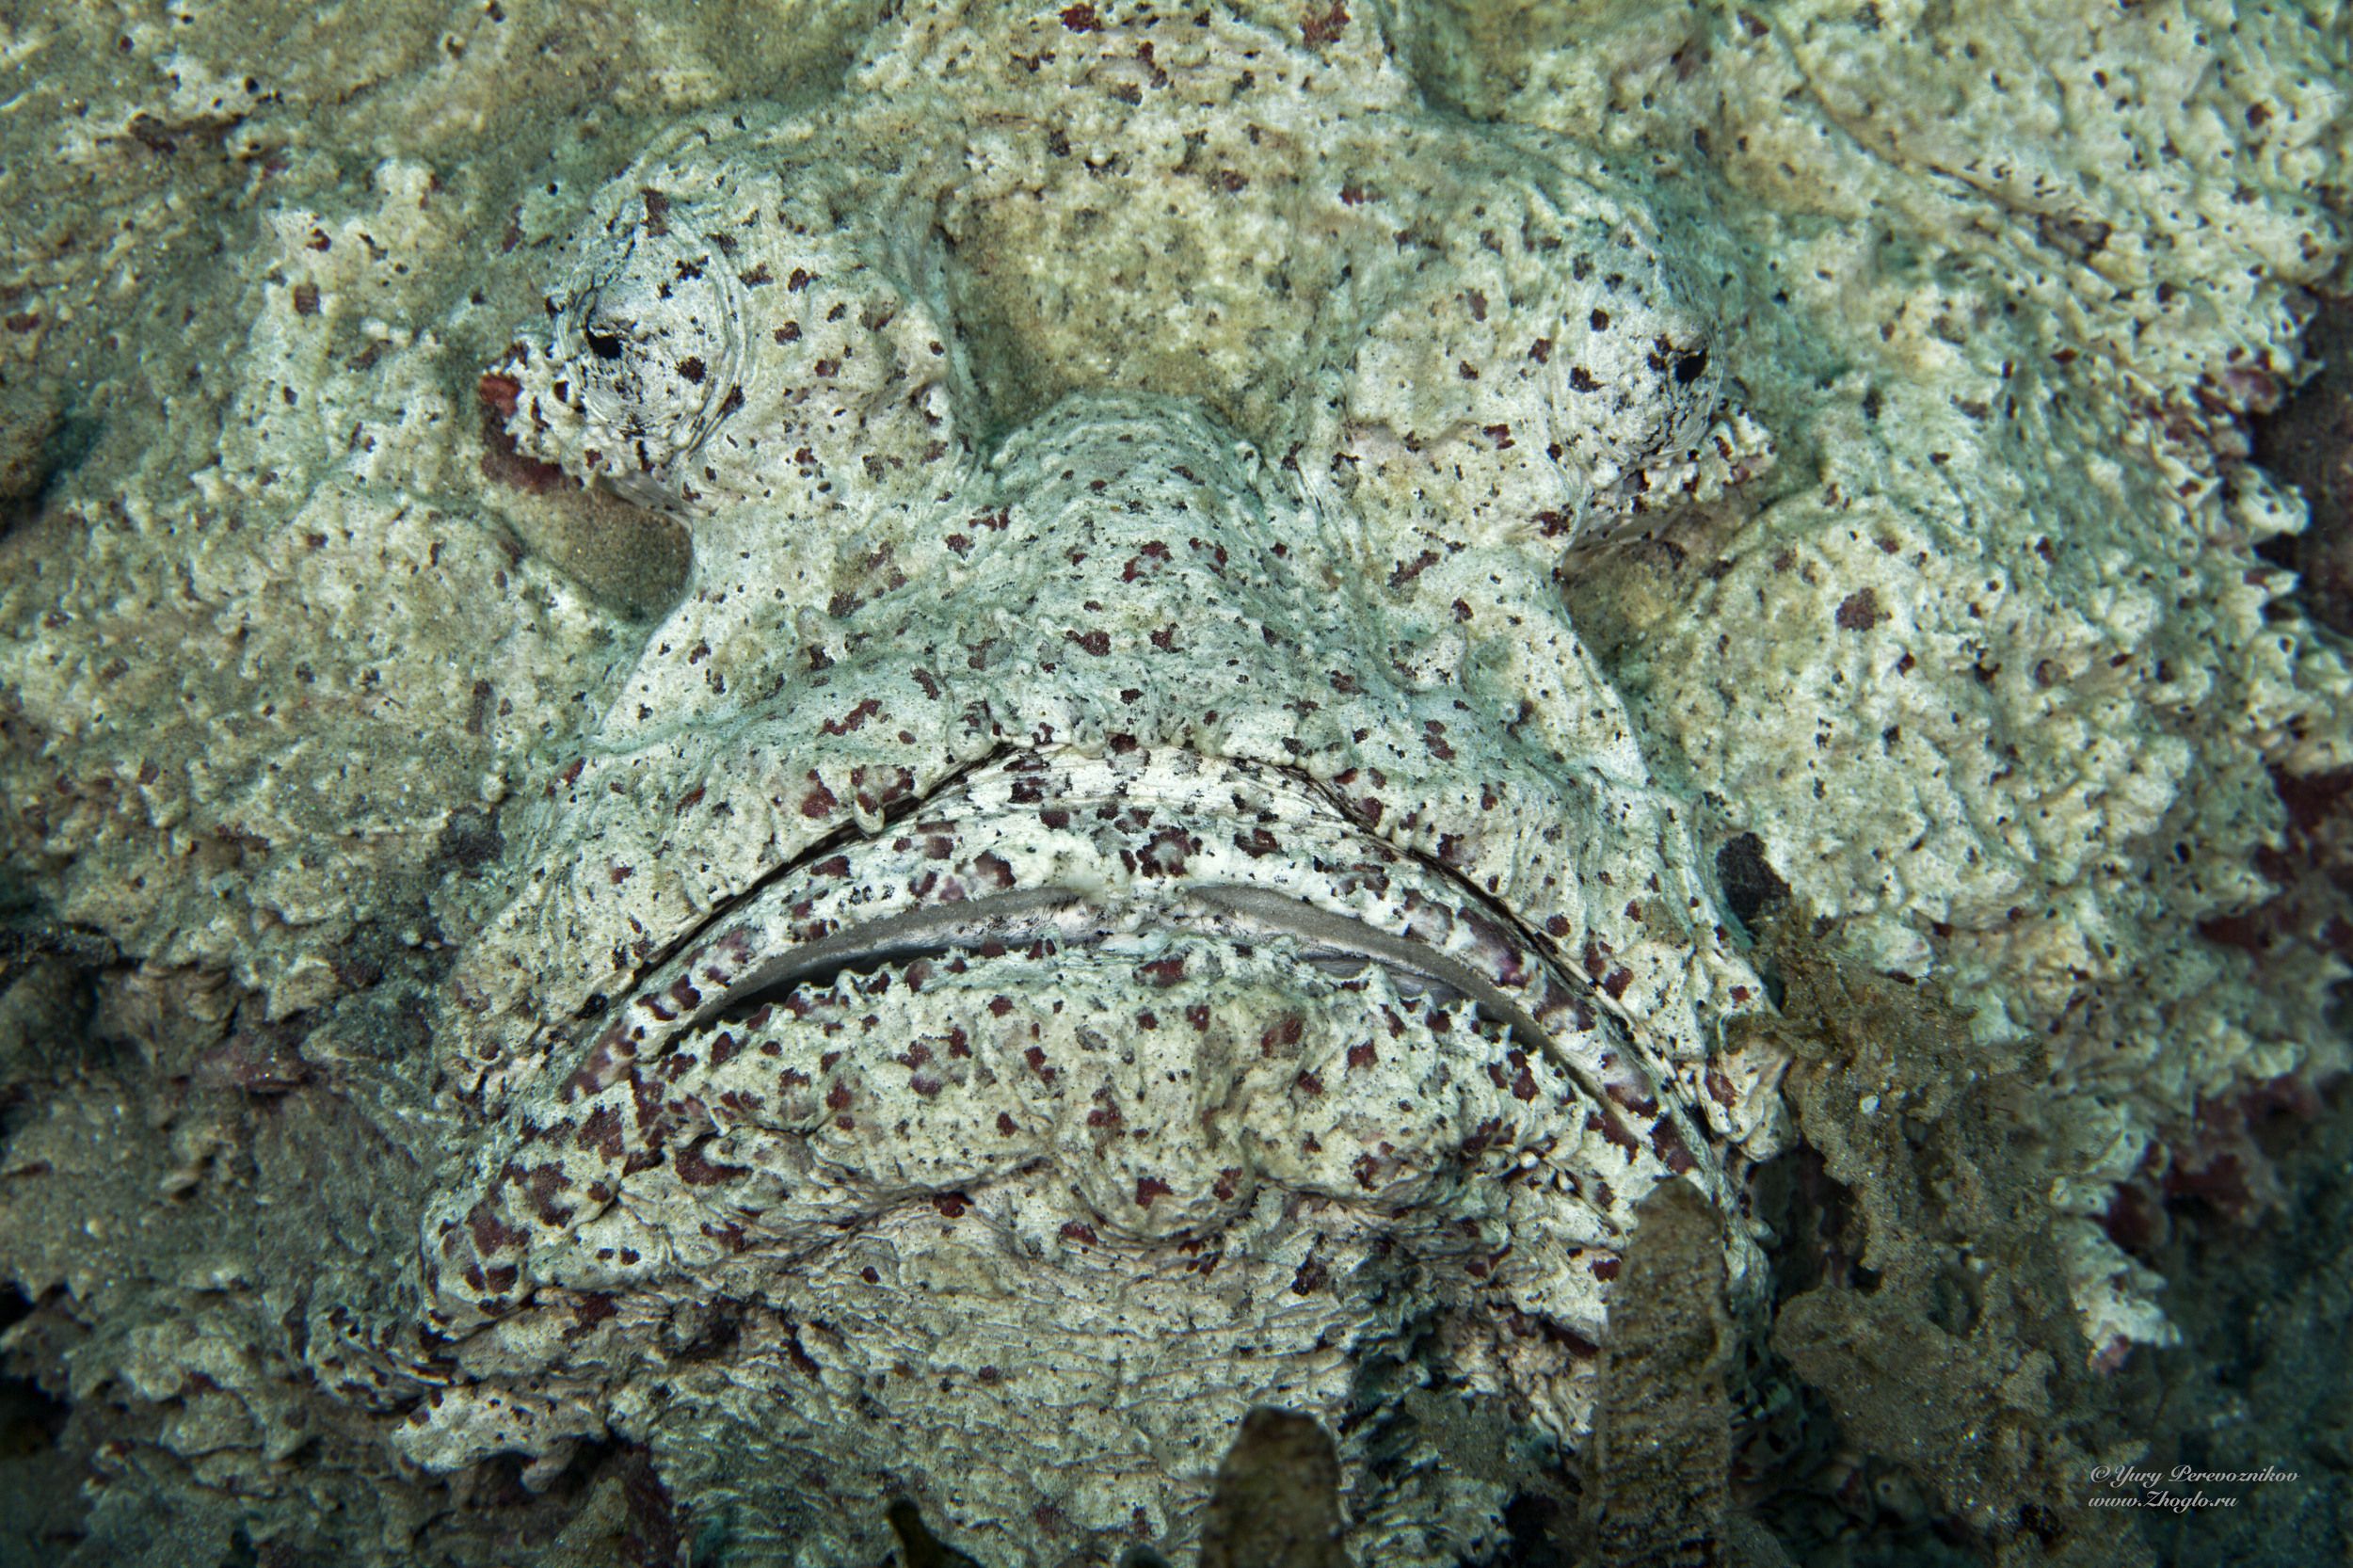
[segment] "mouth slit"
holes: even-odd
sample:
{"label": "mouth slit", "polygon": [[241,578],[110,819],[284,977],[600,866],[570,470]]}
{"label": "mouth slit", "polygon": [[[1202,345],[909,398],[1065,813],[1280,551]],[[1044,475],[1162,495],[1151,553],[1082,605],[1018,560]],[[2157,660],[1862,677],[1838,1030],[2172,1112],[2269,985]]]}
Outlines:
{"label": "mouth slit", "polygon": [[998,894],[976,900],[924,907],[851,926],[772,957],[739,975],[727,991],[706,1002],[688,1018],[689,1027],[699,1027],[764,1000],[780,1000],[800,985],[821,990],[844,972],[865,972],[892,964],[974,948],[987,941],[1032,941],[1045,936],[1084,936],[1086,926],[1062,926],[1053,917],[1084,911],[1087,903],[1073,889],[1045,888]]}
{"label": "mouth slit", "polygon": [[[1080,878],[907,908],[892,889],[901,874],[886,856],[872,890],[898,910],[859,920],[856,899],[835,904],[834,930],[774,952],[772,917],[758,917],[728,939],[744,944],[732,975],[710,974],[719,987],[653,985],[668,1003],[693,1001],[682,1018],[657,1004],[648,1009],[674,1032],[746,1020],[765,1005],[783,1005],[798,988],[824,993],[843,981],[924,961],[989,960],[1043,943],[1080,952],[1158,933],[1228,944],[1246,953],[1254,941],[1286,941],[1300,968],[1341,981],[1377,968],[1395,990],[1447,1007],[1465,1006],[1561,1070],[1587,1100],[1613,1143],[1635,1144],[1618,1111],[1629,1085],[1609,1083],[1612,1057],[1631,1069],[1635,1096],[1672,1098],[1670,1073],[1653,1062],[1610,1010],[1578,1003],[1591,991],[1583,977],[1562,968],[1513,915],[1424,856],[1404,858],[1449,892],[1435,902],[1484,920],[1523,967],[1549,978],[1537,991],[1545,1009],[1570,1002],[1578,1044],[1555,1036],[1525,1001],[1481,967],[1422,937],[1312,904],[1286,888],[1212,876],[1125,881],[1106,864],[1106,879]],[[847,824],[727,902],[654,962],[663,964],[828,856],[884,851],[872,828]],[[1181,762],[1156,792],[1122,776],[1085,783],[1105,800],[1218,815],[1221,804]],[[985,777],[1014,754],[1000,750],[970,760],[920,795],[896,801],[882,815],[886,825],[928,809],[970,779]],[[1244,782],[1289,781],[1311,805],[1301,822],[1344,819],[1345,811],[1312,781],[1275,770],[1252,770]],[[968,804],[984,824],[1009,806],[983,788]],[[1033,775],[1045,765],[1036,761],[1009,771]],[[1093,851],[1110,862],[1113,845]]]}
{"label": "mouth slit", "polygon": [[1195,903],[1266,930],[1304,939],[1310,961],[1321,964],[1343,959],[1367,960],[1397,975],[1419,982],[1422,987],[1465,997],[1535,1048],[1549,1045],[1549,1036],[1524,1009],[1466,965],[1423,943],[1265,889],[1227,885],[1201,885],[1187,890]]}
{"label": "mouth slit", "polygon": [[1156,929],[1239,943],[1280,936],[1296,941],[1305,966],[1338,977],[1378,968],[1401,990],[1421,993],[1441,1006],[1463,1000],[1562,1070],[1621,1141],[1632,1143],[1606,1086],[1508,994],[1466,964],[1413,937],[1401,936],[1270,889],[1204,882],[1175,890],[1167,899],[1106,901],[1071,888],[1034,888],[929,906],[855,924],[766,959],[688,1016],[686,1028],[702,1028],[749,1016],[764,1004],[782,1004],[797,989],[823,992],[846,976],[870,974],[890,966],[971,954],[994,942],[1008,950],[1048,940],[1068,947],[1094,946],[1113,936]]}
{"label": "mouth slit", "polygon": [[[930,906],[851,926],[771,958],[738,977],[726,992],[705,1002],[687,1021],[697,1028],[782,1000],[796,988],[826,989],[844,974],[864,974],[888,966],[970,952],[993,941],[1009,947],[1047,939],[1085,945],[1128,924],[1114,908],[1072,888],[1040,888]],[[1321,971],[1345,975],[1370,966],[1441,1003],[1464,998],[1539,1048],[1550,1044],[1547,1034],[1524,1009],[1467,966],[1422,943],[1264,889],[1212,884],[1189,887],[1171,904],[1135,907],[1141,925],[1223,937],[1289,936],[1302,942],[1302,959]]]}

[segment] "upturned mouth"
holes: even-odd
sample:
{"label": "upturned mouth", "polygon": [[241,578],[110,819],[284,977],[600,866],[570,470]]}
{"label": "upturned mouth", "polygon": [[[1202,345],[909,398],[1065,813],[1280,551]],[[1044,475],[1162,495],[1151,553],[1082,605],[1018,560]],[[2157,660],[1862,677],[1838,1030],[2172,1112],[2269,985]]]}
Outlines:
{"label": "upturned mouth", "polygon": [[1344,978],[1377,968],[1400,995],[1424,997],[1443,1005],[1476,1004],[1483,1015],[1513,1032],[1523,1045],[1543,1042],[1547,1032],[1494,982],[1460,959],[1349,915],[1333,913],[1295,895],[1252,886],[1194,882],[1155,899],[1115,899],[1072,888],[1039,888],[924,906],[854,925],[758,962],[683,1020],[689,1032],[761,1007],[789,1002],[794,993],[834,990],[844,975],[908,968],[920,962],[987,961],[1014,950],[1071,954],[1096,949],[1144,951],[1155,930],[1245,948],[1271,940],[1288,940],[1298,961],[1326,974]]}
{"label": "upturned mouth", "polygon": [[[1428,858],[1406,855],[1353,825],[1315,782],[1282,770],[1183,752],[1135,752],[1122,759],[1022,753],[981,770],[881,833],[804,856],[701,930],[634,995],[597,1044],[631,1055],[838,984],[843,977],[939,963],[986,964],[1014,952],[1074,962],[1080,953],[1139,957],[1172,939],[1244,949],[1279,943],[1293,963],[1332,977],[1379,970],[1398,993],[1475,1010],[1526,1049],[1548,1055],[1613,1124],[1626,1104],[1657,1105],[1667,1075],[1581,978],[1556,963],[1510,914]],[[1166,985],[1171,969],[1139,970],[1142,989]],[[580,1086],[600,1076],[593,1051]],[[1692,1128],[1676,1127],[1679,1141],[1696,1144]]]}
{"label": "upturned mouth", "polygon": [[[984,765],[876,834],[825,846],[773,875],[702,928],[549,1072],[520,1118],[519,1142],[577,1145],[612,1168],[612,1179],[514,1202],[494,1176],[484,1203],[440,1223],[442,1262],[465,1279],[460,1304],[495,1316],[544,1283],[606,1290],[680,1265],[632,1244],[627,1213],[605,1216],[623,1179],[666,1163],[686,1192],[737,1185],[731,1213],[758,1213],[776,1239],[736,1234],[746,1250],[794,1232],[1052,1165],[1086,1236],[1145,1240],[1208,1236],[1241,1216],[1265,1183],[1401,1216],[1498,1159],[1497,1175],[1552,1157],[1558,1179],[1585,1202],[1592,1244],[1614,1248],[1641,1192],[1675,1173],[1721,1182],[1700,1125],[1630,1023],[1505,911],[1436,863],[1372,838],[1306,776],[1247,763],[1141,747],[1119,757],[1023,753]],[[520,1147],[495,1158],[524,1170]]]}

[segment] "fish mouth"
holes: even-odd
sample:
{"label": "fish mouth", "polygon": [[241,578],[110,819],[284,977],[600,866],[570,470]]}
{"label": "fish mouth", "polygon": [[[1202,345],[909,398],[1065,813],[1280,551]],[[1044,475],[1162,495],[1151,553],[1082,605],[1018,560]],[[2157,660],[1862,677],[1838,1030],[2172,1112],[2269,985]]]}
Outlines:
{"label": "fish mouth", "polygon": [[785,1000],[795,991],[830,989],[842,975],[1025,948],[1067,952],[1137,936],[1152,926],[1243,946],[1273,939],[1292,943],[1298,962],[1340,978],[1378,968],[1400,995],[1424,997],[1444,1006],[1469,1001],[1529,1045],[1549,1037],[1520,1004],[1467,964],[1425,943],[1265,888],[1203,882],[1186,885],[1170,897],[1145,904],[1115,904],[1071,887],[1041,888],[918,908],[852,926],[761,960],[683,1020],[689,1030]]}
{"label": "fish mouth", "polygon": [[[1129,965],[1133,989],[1145,997],[1170,984],[1170,943],[1210,952],[1278,949],[1303,980],[1378,973],[1392,994],[1468,1015],[1565,1076],[1612,1139],[1651,1147],[1672,1172],[1705,1159],[1701,1122],[1635,1027],[1507,911],[1434,860],[1400,850],[1358,826],[1326,787],[1289,770],[1169,749],[1116,757],[1024,752],[980,765],[880,832],[821,847],[779,871],[697,930],[616,1012],[567,1085],[591,1092],[650,1053],[864,976],[982,968],[1016,956],[1064,965]],[[1051,971],[1029,967],[1019,988],[1051,987]]]}
{"label": "fish mouth", "polygon": [[[1266,1187],[1353,1209],[1375,1224],[1436,1225],[1460,1183],[1535,1175],[1577,1200],[1564,1256],[1622,1242],[1641,1192],[1683,1174],[1728,1204],[1723,1165],[1641,1030],[1506,912],[1441,865],[1371,836],[1310,777],[1260,764],[1140,748],[1125,757],[1024,753],[984,763],[876,833],[820,846],[715,915],[538,1077],[480,1159],[487,1197],[433,1217],[426,1267],[444,1327],[503,1315],[543,1286],[624,1291],[693,1265],[681,1250],[641,1234],[647,1213],[696,1213],[696,1236],[732,1239],[706,1266],[803,1256],[913,1202],[954,1200],[1048,1173],[1074,1233],[1138,1246],[1211,1237],[1246,1217]],[[1553,1314],[1590,1337],[1600,1322],[1591,1280]],[[591,1180],[533,1189],[551,1149],[585,1162]]]}

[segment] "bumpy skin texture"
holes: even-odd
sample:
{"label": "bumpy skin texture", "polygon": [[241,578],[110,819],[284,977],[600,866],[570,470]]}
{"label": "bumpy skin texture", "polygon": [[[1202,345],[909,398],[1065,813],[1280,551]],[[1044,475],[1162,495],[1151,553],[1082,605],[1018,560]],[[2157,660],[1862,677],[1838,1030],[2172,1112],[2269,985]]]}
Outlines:
{"label": "bumpy skin texture", "polygon": [[[707,1294],[759,1303],[792,1326],[794,1353],[749,1345],[728,1357],[850,1501],[808,1549],[856,1555],[896,1490],[998,1561],[1060,1561],[1073,1542],[1190,1541],[1225,1433],[1270,1399],[1345,1428],[1360,1463],[1381,1428],[1350,1420],[1358,1373],[1436,1328],[1440,1374],[1511,1400],[1555,1440],[1577,1439],[1632,1203],[1679,1172],[1737,1212],[1737,1162],[1773,1148],[1772,1059],[1737,1059],[1719,1031],[1762,986],[1729,946],[1673,803],[1652,789],[1606,684],[1579,687],[1574,633],[1531,593],[1516,625],[1458,603],[1437,668],[1382,667],[1396,612],[1340,584],[1353,517],[1332,514],[1192,406],[1126,394],[1069,397],[972,465],[933,438],[899,533],[864,526],[872,595],[837,594],[814,650],[751,643],[739,623],[787,597],[776,493],[829,484],[809,443],[870,418],[939,429],[928,360],[755,316],[738,408],[798,410],[789,431],[723,421],[682,465],[643,464],[632,481],[693,517],[697,545],[735,537],[651,642],[611,726],[559,782],[531,888],[459,966],[464,1071],[504,1113],[426,1214],[424,1272],[433,1328],[480,1345],[471,1377],[406,1437],[407,1452],[441,1468],[600,1428],[626,1398],[612,1366],[631,1308]],[[527,452],[593,470],[666,402],[541,411],[595,369],[564,354],[573,315],[610,311],[597,284],[572,285],[551,350],[517,354],[514,429]],[[1466,1477],[1403,1510],[1361,1487],[1357,1545],[1369,1561],[1448,1560],[1496,1537],[1500,1495]],[[815,258],[737,241],[732,264],[784,280],[775,311],[833,314]],[[1471,677],[1487,638],[1532,640],[1559,689],[1498,690]],[[680,335],[607,317],[621,383],[649,385]],[[882,360],[889,395],[838,401],[809,354]],[[630,249],[662,172],[638,168],[616,182],[624,222],[589,242]],[[680,1406],[651,1419],[667,1442],[715,1442],[726,1415]],[[1763,1280],[1738,1224],[1732,1272],[1751,1301]],[[614,1021],[549,1029],[598,993]],[[672,236],[698,209],[658,202]]]}
{"label": "bumpy skin texture", "polygon": [[[2299,503],[2247,463],[2242,424],[2298,376],[2299,293],[2339,265],[2347,37],[2340,8],[1612,5],[925,8],[868,31],[853,7],[753,31],[512,1],[457,20],[410,8],[360,58],[301,20],[258,45],[179,18],[27,39],[19,126],[47,103],[63,145],[0,161],[0,201],[35,235],[0,322],[0,366],[41,368],[40,479],[0,576],[10,859],[47,914],[112,948],[89,1062],[57,1061],[72,977],[37,969],[0,1010],[14,1115],[0,1181],[0,1260],[36,1311],[10,1346],[89,1408],[120,1408],[85,1561],[134,1561],[166,1498],[215,1541],[340,1527],[322,1555],[397,1560],[509,1467],[555,1488],[578,1439],[643,1441],[684,1508],[756,1560],[873,1557],[893,1492],[994,1563],[1187,1538],[1222,1419],[1265,1396],[1341,1429],[1359,1556],[1401,1563],[1485,1550],[1506,1483],[1380,1441],[1400,1390],[1426,1379],[1500,1403],[1523,1440],[1578,1442],[1629,1206],[1682,1166],[1726,1217],[1736,1290],[1760,1289],[1739,1177],[1780,1137],[1773,1063],[1727,1050],[1721,1026],[1761,998],[1711,888],[1714,845],[1744,833],[1851,963],[1951,984],[1992,1055],[2039,1062],[2076,1301],[2099,1357],[2166,1332],[2150,1280],[2098,1222],[2204,1102],[2342,1064],[2322,1009],[2342,967],[2315,942],[2249,955],[2207,935],[2261,919],[2285,780],[2346,767],[2345,667],[2252,547],[2299,523]],[[152,62],[150,98],[75,93],[64,59]],[[80,470],[64,408],[88,379],[112,433]],[[164,251],[89,244],[95,209]],[[427,124],[463,153],[383,160]]]}
{"label": "bumpy skin texture", "polygon": [[[1763,988],[1731,947],[1684,814],[1653,782],[1617,700],[1548,593],[1544,570],[1567,543],[1603,538],[1641,495],[1726,479],[1738,446],[1703,296],[1664,261],[1642,197],[1545,138],[1499,138],[1414,118],[1377,62],[1360,57],[1319,106],[1348,149],[1353,95],[1433,147],[1426,167],[1385,163],[1379,219],[1354,179],[1300,158],[1203,169],[1213,194],[1282,180],[1338,218],[1318,259],[1349,278],[1287,364],[1282,466],[1193,399],[1075,392],[1000,440],[956,318],[953,255],[931,220],[969,162],[938,131],[972,113],[950,96],[818,119],[734,110],[680,128],[608,186],[546,309],[484,386],[520,454],[685,520],[696,552],[688,586],[532,829],[532,880],[458,963],[445,1051],[497,1121],[426,1212],[423,1266],[430,1325],[472,1347],[470,1377],[407,1435],[407,1452],[440,1468],[602,1428],[626,1402],[626,1319],[582,1336],[592,1318],[715,1293],[778,1313],[798,1350],[747,1344],[728,1356],[850,1500],[808,1549],[871,1551],[882,1498],[901,1491],[993,1560],[1052,1562],[1134,1536],[1188,1544],[1225,1434],[1253,1403],[1286,1402],[1345,1431],[1353,1475],[1383,1439],[1353,1384],[1385,1358],[1507,1399],[1550,1439],[1577,1441],[1631,1204],[1681,1172],[1737,1217],[1739,1164],[1774,1148],[1773,1060],[1737,1058],[1721,1027]],[[1359,1481],[1355,1545],[1367,1561],[1449,1560],[1497,1537],[1499,1493],[1461,1477],[1402,1511]],[[1246,35],[1227,22],[1140,40],[1182,120],[1206,116]],[[1079,68],[1122,61],[1120,40],[1063,21],[1037,30]],[[647,1429],[670,1444],[724,1443],[725,1410],[680,1404]],[[1732,1274],[1749,1302],[1763,1283],[1746,1225],[1734,1224]],[[1259,36],[1267,71],[1314,72],[1316,56]],[[1367,465],[1362,506],[1330,476]],[[1401,251],[1395,211],[1429,232]]]}

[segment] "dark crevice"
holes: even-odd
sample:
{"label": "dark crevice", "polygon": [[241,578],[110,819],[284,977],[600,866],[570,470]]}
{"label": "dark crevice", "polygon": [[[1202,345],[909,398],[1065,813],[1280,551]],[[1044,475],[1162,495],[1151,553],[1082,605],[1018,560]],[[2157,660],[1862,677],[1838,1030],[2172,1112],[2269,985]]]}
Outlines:
{"label": "dark crevice", "polygon": [[888,1521],[900,1544],[905,1568],[981,1568],[974,1559],[939,1540],[925,1523],[917,1505],[904,1497],[890,1503],[887,1512]]}
{"label": "dark crevice", "polygon": [[32,920],[0,924],[0,987],[5,987],[29,968],[47,962],[63,962],[80,972],[110,968],[120,961],[120,953],[112,938],[93,928]]}
{"label": "dark crevice", "polygon": [[57,411],[53,406],[12,430],[0,429],[0,536],[4,536],[41,513],[57,496],[65,482],[86,462],[97,445],[103,427],[90,416]]}
{"label": "dark crevice", "polygon": [[[72,1416],[72,1405],[51,1396],[33,1380],[0,1371],[0,1464],[47,1450],[56,1446]],[[23,1291],[12,1287],[0,1291],[0,1335],[25,1319],[34,1310],[34,1304]]]}
{"label": "dark crevice", "polygon": [[1791,889],[1769,864],[1763,840],[1754,832],[1744,832],[1723,842],[1716,856],[1717,876],[1728,908],[1744,927],[1753,929],[1761,919],[1786,903]]}
{"label": "dark crevice", "polygon": [[2254,460],[2278,478],[2297,487],[2309,505],[2309,522],[2301,533],[2273,537],[2256,547],[2258,556],[2297,574],[2299,582],[2292,596],[2314,623],[2353,636],[2353,295],[2321,295],[2304,338],[2304,352],[2320,369],[2273,411],[2251,421]]}
{"label": "dark crevice", "polygon": [[1774,1233],[1771,1256],[1775,1308],[1817,1287],[1851,1285],[1861,1244],[1853,1192],[1831,1176],[1820,1152],[1801,1143],[1785,1154],[1755,1168],[1749,1180],[1753,1211]]}

